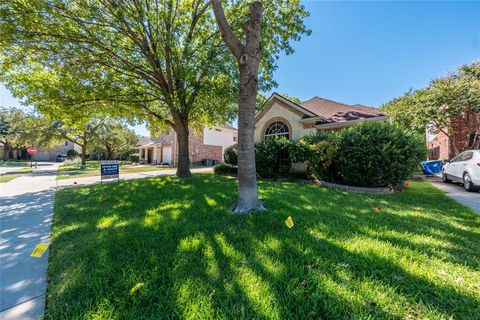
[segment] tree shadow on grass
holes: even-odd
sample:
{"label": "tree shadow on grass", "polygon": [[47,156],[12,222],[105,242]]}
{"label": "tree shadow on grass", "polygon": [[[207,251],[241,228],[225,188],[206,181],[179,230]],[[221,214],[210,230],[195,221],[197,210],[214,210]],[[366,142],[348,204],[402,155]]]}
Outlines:
{"label": "tree shadow on grass", "polygon": [[[466,286],[457,286],[448,278],[443,281],[429,274],[429,259],[439,266],[445,259],[444,273],[460,272],[478,282],[478,252],[479,234],[475,227],[469,229],[467,222],[478,224],[479,220],[467,212],[461,215],[453,203],[447,203],[444,210],[439,210],[432,199],[421,199],[411,191],[400,196],[376,197],[353,195],[307,185],[267,182],[259,184],[269,212],[238,216],[232,215],[226,210],[234,200],[234,180],[207,176],[199,176],[182,180],[167,177],[129,181],[110,186],[100,186],[63,191],[57,194],[54,229],[50,257],[47,318],[73,318],[95,316],[102,318],[141,319],[172,318],[280,319],[287,318],[380,318],[429,317],[478,318],[480,301]],[[413,236],[426,236],[447,243],[447,247],[437,251],[438,244],[416,243]],[[394,258],[403,255],[420,267],[408,269]],[[282,223],[288,215],[293,215],[296,226],[290,230]],[[139,281],[146,285],[132,298],[128,292]],[[379,202],[384,208],[383,214],[375,214],[371,208]]]}

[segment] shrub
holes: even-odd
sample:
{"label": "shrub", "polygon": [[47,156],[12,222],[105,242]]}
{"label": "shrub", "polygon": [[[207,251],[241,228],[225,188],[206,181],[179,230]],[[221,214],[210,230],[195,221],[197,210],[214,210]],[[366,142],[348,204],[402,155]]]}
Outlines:
{"label": "shrub", "polygon": [[319,141],[312,145],[309,145],[309,157],[306,162],[309,168],[313,173],[314,177],[321,180],[332,181],[338,180],[338,171],[335,166],[336,164],[335,160],[338,150],[337,139],[337,135],[331,135],[325,140]]}
{"label": "shrub", "polygon": [[214,173],[218,175],[229,175],[236,176],[237,174],[237,167],[233,165],[225,163],[223,163],[214,166]]}
{"label": "shrub", "polygon": [[233,165],[237,165],[238,155],[238,149],[237,144],[235,144],[228,147],[224,150],[224,159],[225,163]]}
{"label": "shrub", "polygon": [[71,159],[75,158],[79,156],[79,154],[76,150],[72,149],[71,149],[67,151],[67,157]]}
{"label": "shrub", "polygon": [[292,141],[290,144],[289,155],[292,162],[297,163],[306,163],[308,172],[312,171],[316,173],[317,178],[322,179],[325,177],[326,171],[331,164],[335,155],[335,145],[331,142],[332,134],[323,132],[319,133],[307,135],[296,141]]}
{"label": "shrub", "polygon": [[[335,152],[329,171],[336,171],[333,176],[339,182],[347,185],[369,187],[395,187],[400,184],[415,172],[418,168],[419,162],[426,157],[426,149],[421,138],[398,127],[387,123],[365,122],[339,132],[331,142],[337,150],[324,152],[328,154]],[[331,149],[328,145],[324,149]]]}
{"label": "shrub", "polygon": [[81,158],[77,157],[75,158],[68,159],[64,161],[63,160],[62,166],[73,166],[80,165],[81,163]]}
{"label": "shrub", "polygon": [[129,155],[128,160],[132,163],[138,163],[139,161],[140,155],[138,153],[134,153]]}
{"label": "shrub", "polygon": [[255,145],[255,155],[257,172],[260,176],[267,177],[281,173],[289,172],[290,166],[289,152],[292,147],[292,141],[285,138],[268,138],[263,141]]}

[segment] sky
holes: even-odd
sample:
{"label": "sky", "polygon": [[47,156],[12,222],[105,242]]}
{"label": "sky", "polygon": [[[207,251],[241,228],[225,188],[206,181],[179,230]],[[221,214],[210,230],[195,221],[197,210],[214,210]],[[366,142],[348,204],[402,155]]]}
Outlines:
{"label": "sky", "polygon": [[[393,98],[401,95],[411,88],[417,89],[427,86],[430,80],[453,71],[459,66],[480,59],[480,1],[463,2],[455,1],[450,2],[382,1],[367,2],[363,1],[303,1],[311,16],[305,21],[308,28],[312,30],[311,36],[303,36],[301,41],[292,43],[295,51],[292,55],[281,55],[274,78],[280,84],[272,92],[284,93],[305,100],[317,96],[349,104],[360,104],[378,107]],[[4,87],[0,85],[0,105],[8,107],[19,105],[16,101]],[[148,135],[144,126],[138,126],[134,128],[139,134]]]}

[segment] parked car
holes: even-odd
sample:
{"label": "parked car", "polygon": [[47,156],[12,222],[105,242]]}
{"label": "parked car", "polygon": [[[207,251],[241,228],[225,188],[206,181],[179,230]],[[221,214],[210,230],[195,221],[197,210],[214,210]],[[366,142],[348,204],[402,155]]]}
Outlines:
{"label": "parked car", "polygon": [[447,161],[442,170],[442,177],[444,182],[447,183],[454,181],[463,183],[465,190],[471,192],[480,190],[480,150],[469,150],[461,153],[452,159]]}
{"label": "parked car", "polygon": [[56,158],[56,162],[62,162],[66,160],[67,159],[67,155],[57,155]]}

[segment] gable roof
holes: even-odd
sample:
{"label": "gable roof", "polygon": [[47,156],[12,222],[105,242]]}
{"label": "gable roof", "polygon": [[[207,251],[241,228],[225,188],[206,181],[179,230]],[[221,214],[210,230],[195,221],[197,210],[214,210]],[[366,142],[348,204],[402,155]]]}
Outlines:
{"label": "gable roof", "polygon": [[365,119],[375,117],[386,116],[379,109],[357,104],[353,105],[349,105],[316,96],[302,103],[299,105],[320,117],[324,118],[324,123],[334,123]]}
{"label": "gable roof", "polygon": [[257,112],[255,116],[256,122],[261,118],[270,110],[273,105],[275,101],[279,101],[281,105],[293,111],[300,113],[304,117],[316,117],[317,115],[310,111],[304,108],[300,105],[284,97],[277,93],[273,93],[265,103],[261,110]]}
{"label": "gable roof", "polygon": [[366,106],[360,104],[350,105],[319,97],[317,96],[298,104],[284,97],[277,93],[273,93],[267,101],[264,106],[256,115],[256,122],[266,113],[271,109],[275,101],[279,102],[283,106],[297,113],[302,116],[302,122],[320,122],[321,124],[338,123],[374,118],[385,118],[386,115],[376,108]]}

